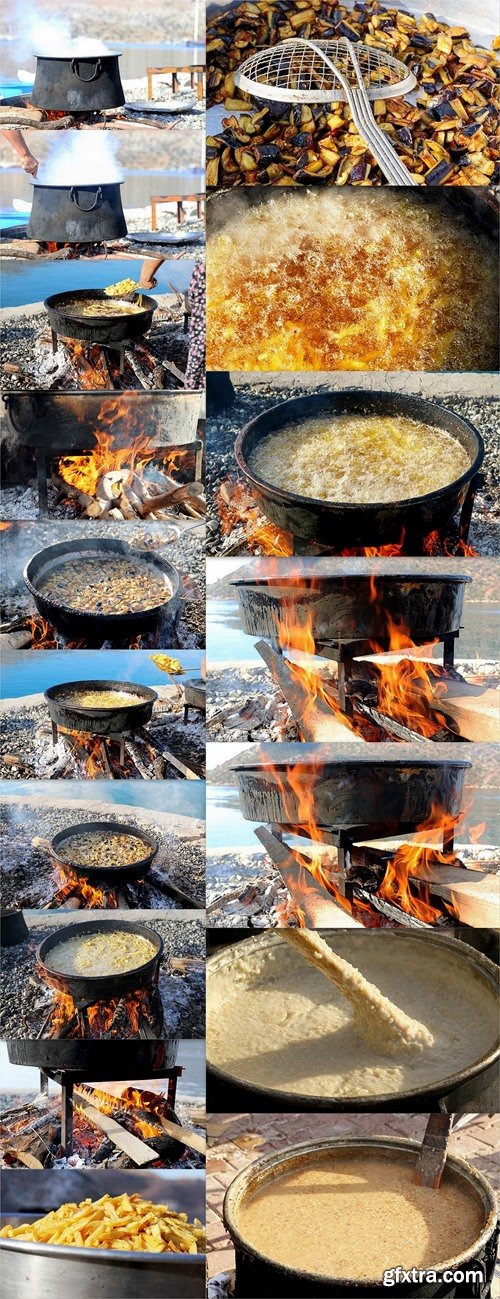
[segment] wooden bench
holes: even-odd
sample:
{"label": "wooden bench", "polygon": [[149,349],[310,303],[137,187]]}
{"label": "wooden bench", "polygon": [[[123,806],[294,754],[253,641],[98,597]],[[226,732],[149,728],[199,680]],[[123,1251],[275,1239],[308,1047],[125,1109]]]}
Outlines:
{"label": "wooden bench", "polygon": [[197,193],[183,196],[175,194],[164,196],[152,196],[150,201],[151,203],[151,227],[153,231],[157,231],[157,212],[158,206],[171,203],[175,203],[177,208],[177,220],[180,225],[186,220],[186,213],[184,204],[188,202],[194,202],[196,205],[196,213],[199,220],[203,219],[205,214],[205,194]]}
{"label": "wooden bench", "polygon": [[179,73],[188,73],[190,80],[190,85],[191,89],[196,89],[197,99],[202,101],[204,90],[204,82],[205,64],[193,64],[179,67],[166,66],[162,67],[151,67],[147,68],[147,95],[149,102],[153,101],[153,78],[158,75],[169,75],[172,79],[172,92],[174,96],[180,88]]}

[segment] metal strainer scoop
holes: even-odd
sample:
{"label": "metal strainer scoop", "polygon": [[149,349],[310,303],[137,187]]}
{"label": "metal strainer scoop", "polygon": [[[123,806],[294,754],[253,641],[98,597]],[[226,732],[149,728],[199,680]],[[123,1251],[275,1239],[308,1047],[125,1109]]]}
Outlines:
{"label": "metal strainer scoop", "polygon": [[416,78],[401,62],[384,51],[342,38],[320,42],[299,38],[292,38],[253,54],[234,74],[235,86],[255,97],[287,103],[330,103],[341,101],[348,103],[354,123],[389,182],[395,185],[414,186],[418,183],[400,159],[387,134],[377,125],[371,109],[370,100],[404,96],[417,86]]}

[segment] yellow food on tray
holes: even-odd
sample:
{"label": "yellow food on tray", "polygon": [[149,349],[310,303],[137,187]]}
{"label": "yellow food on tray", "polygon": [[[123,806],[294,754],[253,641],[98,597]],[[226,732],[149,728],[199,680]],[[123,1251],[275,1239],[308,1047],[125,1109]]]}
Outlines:
{"label": "yellow food on tray", "polygon": [[145,1200],[139,1194],[112,1196],[106,1194],[95,1202],[88,1198],[79,1204],[67,1203],[32,1223],[14,1227],[7,1225],[0,1232],[1,1237],[56,1245],[123,1250],[176,1253],[203,1253],[205,1248],[205,1234],[201,1222],[195,1218],[192,1224],[185,1213],[179,1214],[164,1205],[157,1205]]}
{"label": "yellow food on tray", "polygon": [[122,296],[140,288],[139,284],[132,279],[128,278],[114,284],[105,287],[104,292],[108,297],[122,297]]}

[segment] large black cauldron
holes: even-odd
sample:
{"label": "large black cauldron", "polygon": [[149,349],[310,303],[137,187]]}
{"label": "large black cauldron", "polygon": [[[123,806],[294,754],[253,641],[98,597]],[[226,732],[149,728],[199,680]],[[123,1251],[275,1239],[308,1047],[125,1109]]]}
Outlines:
{"label": "large black cauldron", "polygon": [[123,211],[120,191],[122,182],[64,185],[51,185],[33,181],[33,202],[26,236],[40,242],[72,243],[109,241],[121,238],[128,233]]}
{"label": "large black cauldron", "polygon": [[92,57],[61,57],[37,56],[35,81],[29,100],[37,108],[55,111],[64,111],[69,113],[97,111],[121,107],[125,102],[118,61],[121,56],[115,52]]}
{"label": "large black cauldron", "polygon": [[[278,527],[305,541],[317,543],[339,553],[351,549],[402,543],[404,554],[423,554],[425,537],[437,530],[442,536],[467,535],[474,490],[484,455],[484,447],[480,434],[465,418],[446,408],[418,397],[385,392],[352,391],[316,393],[288,400],[265,410],[242,429],[235,444],[235,455],[238,466],[251,486],[264,513]],[[460,478],[448,485],[426,495],[388,503],[350,504],[314,499],[278,487],[261,479],[250,467],[252,452],[262,439],[284,427],[326,413],[334,417],[345,414],[387,416],[401,415],[442,429],[465,449],[470,459],[469,468]]]}

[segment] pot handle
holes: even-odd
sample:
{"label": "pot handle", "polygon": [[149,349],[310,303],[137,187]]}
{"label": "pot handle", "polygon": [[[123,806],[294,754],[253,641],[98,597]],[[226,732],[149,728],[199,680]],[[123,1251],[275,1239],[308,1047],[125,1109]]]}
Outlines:
{"label": "pot handle", "polygon": [[88,78],[81,75],[78,69],[79,67],[79,59],[72,59],[70,65],[70,69],[81,81],[86,83],[91,82],[97,78],[102,73],[102,64],[99,58],[96,61],[94,70]]}
{"label": "pot handle", "polygon": [[78,187],[71,187],[70,192],[70,198],[80,211],[87,212],[91,212],[95,209],[102,199],[102,190],[100,186],[98,186],[95,195],[94,200],[90,207],[85,207],[80,204],[77,197],[78,191]]}

